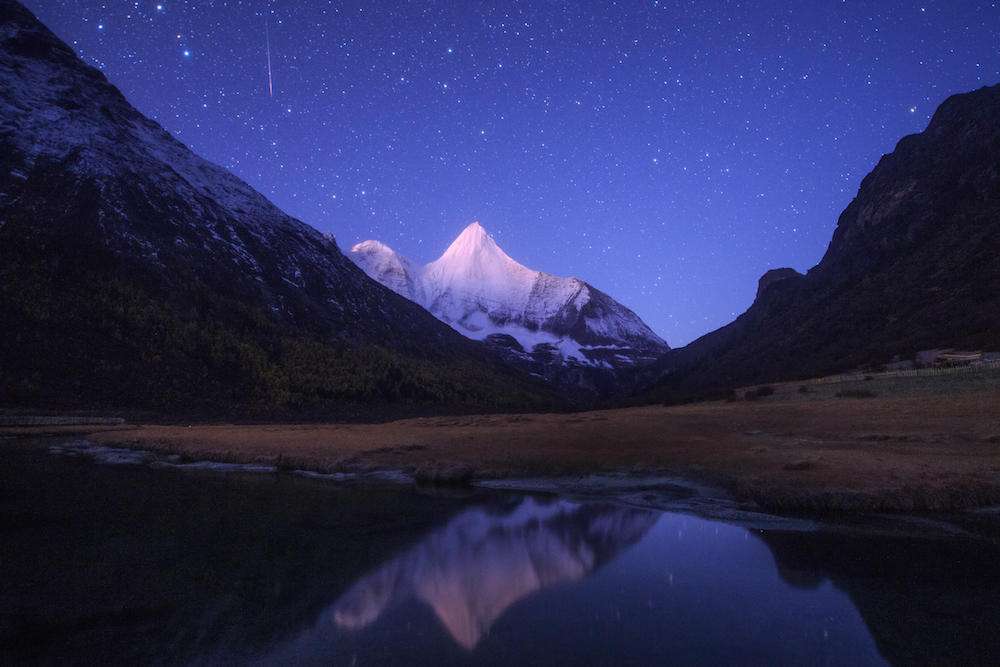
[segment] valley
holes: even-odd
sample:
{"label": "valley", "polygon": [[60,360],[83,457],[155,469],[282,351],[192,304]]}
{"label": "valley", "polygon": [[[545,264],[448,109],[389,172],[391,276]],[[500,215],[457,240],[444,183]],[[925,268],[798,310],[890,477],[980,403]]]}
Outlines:
{"label": "valley", "polygon": [[1000,95],[996,3],[781,3],[468,3],[88,2],[0,0],[0,664],[499,664],[999,664],[1000,512]]}

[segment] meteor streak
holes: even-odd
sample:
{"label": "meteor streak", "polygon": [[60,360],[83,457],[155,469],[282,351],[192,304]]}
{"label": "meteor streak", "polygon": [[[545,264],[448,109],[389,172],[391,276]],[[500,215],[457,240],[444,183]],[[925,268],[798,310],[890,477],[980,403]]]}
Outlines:
{"label": "meteor streak", "polygon": [[269,96],[273,98],[273,82],[271,60],[271,54],[269,38],[269,21],[266,20],[265,25],[266,45],[267,63]]}

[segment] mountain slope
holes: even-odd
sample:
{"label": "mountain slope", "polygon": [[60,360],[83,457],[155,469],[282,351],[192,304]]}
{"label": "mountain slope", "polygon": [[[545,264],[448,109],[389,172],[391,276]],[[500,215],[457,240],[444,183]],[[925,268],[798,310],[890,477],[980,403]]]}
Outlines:
{"label": "mountain slope", "polygon": [[509,257],[479,223],[471,223],[438,259],[423,267],[417,266],[384,244],[374,241],[365,241],[352,247],[351,256],[369,275],[407,298],[423,305],[432,313],[465,335],[475,339],[505,340],[509,347],[528,353],[551,355],[556,352],[565,363],[604,368],[621,368],[651,361],[669,348],[637,315],[599,290],[576,278],[563,278],[529,269]]}
{"label": "mountain slope", "polygon": [[886,155],[863,181],[857,196],[840,216],[834,236],[821,262],[804,276],[786,268],[766,273],[754,304],[733,323],[667,355],[657,363],[654,397],[687,397],[739,385],[814,376],[892,360],[896,355],[909,359],[917,350],[942,347],[1000,350],[1000,85],[949,98],[938,109],[925,132],[902,139],[892,154]]}
{"label": "mountain slope", "polygon": [[483,407],[519,406],[536,397],[536,388],[499,364],[487,350],[458,335],[413,304],[365,277],[338,249],[333,239],[284,214],[241,180],[195,155],[131,106],[100,72],[86,65],[16,1],[0,0],[0,312],[0,405],[132,408],[258,414],[351,412],[357,404],[398,404]]}

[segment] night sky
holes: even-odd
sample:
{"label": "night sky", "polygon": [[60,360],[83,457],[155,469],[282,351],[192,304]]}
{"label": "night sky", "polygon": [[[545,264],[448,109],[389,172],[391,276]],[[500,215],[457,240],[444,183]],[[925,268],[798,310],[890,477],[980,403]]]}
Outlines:
{"label": "night sky", "polygon": [[[682,344],[733,319],[751,303],[760,273],[780,265],[806,270],[821,258],[840,212],[856,192],[862,178],[903,135],[923,130],[936,106],[949,95],[1000,82],[1000,3],[979,1],[729,1],[405,2],[26,0],[29,8],[122,90],[132,103],[203,156],[232,170],[291,214],[336,237],[343,250],[360,240],[376,237],[421,263],[435,258],[468,222],[478,219],[514,258],[535,269],[583,278],[632,308],[672,345]],[[266,30],[272,52],[273,96],[268,91]]]}

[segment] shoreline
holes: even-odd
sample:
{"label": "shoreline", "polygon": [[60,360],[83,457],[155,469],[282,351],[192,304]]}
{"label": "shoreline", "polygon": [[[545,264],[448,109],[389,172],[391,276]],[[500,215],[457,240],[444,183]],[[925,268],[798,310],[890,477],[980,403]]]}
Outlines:
{"label": "shoreline", "polygon": [[136,449],[193,460],[273,466],[281,470],[307,470],[319,474],[371,475],[394,471],[426,484],[509,486],[515,480],[561,481],[598,476],[606,478],[676,480],[722,489],[741,505],[768,512],[849,513],[897,512],[926,513],[966,510],[1000,505],[1000,387],[990,383],[963,391],[925,390],[911,383],[893,395],[867,399],[848,399],[796,392],[797,386],[780,387],[766,400],[633,408],[566,414],[531,414],[428,417],[373,424],[131,425],[0,429],[0,436],[61,435],[83,437],[98,445]]}
{"label": "shoreline", "polygon": [[572,479],[593,475],[679,479],[723,489],[740,503],[775,512],[937,512],[981,508],[1000,503],[1000,388],[944,396],[919,394],[866,400],[773,398],[766,401],[631,408],[571,414],[492,415],[419,418],[379,424],[305,424],[78,427],[0,429],[0,434],[23,436],[47,434],[84,437],[98,445],[138,449],[195,460],[274,466],[282,470],[301,469],[323,474],[365,474],[396,470],[422,483],[445,485],[509,482],[516,479]]}
{"label": "shoreline", "polygon": [[407,471],[383,468],[353,472],[324,472],[301,469],[282,469],[275,465],[187,459],[181,455],[129,448],[98,445],[77,436],[0,436],[0,440],[26,440],[44,455],[86,459],[94,465],[139,467],[174,472],[229,474],[258,476],[275,475],[332,484],[339,488],[377,488],[396,487],[434,496],[470,497],[483,493],[550,495],[576,502],[612,503],[637,509],[688,515],[742,526],[749,530],[791,532],[817,532],[905,538],[983,540],[1000,544],[1000,504],[976,509],[940,511],[934,513],[857,511],[809,512],[790,510],[774,510],[738,499],[725,489],[689,479],[637,472],[588,474],[571,477],[515,477],[495,479],[471,479],[458,484],[438,484],[419,480]]}

